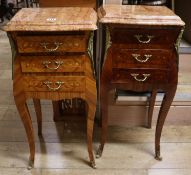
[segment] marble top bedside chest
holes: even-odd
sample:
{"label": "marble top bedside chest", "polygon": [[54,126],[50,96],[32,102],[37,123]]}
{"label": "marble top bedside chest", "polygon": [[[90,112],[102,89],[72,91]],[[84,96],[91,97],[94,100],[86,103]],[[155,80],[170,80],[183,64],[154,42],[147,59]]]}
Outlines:
{"label": "marble top bedside chest", "polygon": [[86,101],[87,105],[87,139],[88,151],[91,165],[95,167],[94,157],[92,150],[92,137],[96,104],[96,83],[94,74],[93,51],[93,31],[97,29],[96,23],[97,21],[97,15],[93,8],[67,7],[69,8],[29,8],[20,10],[5,28],[9,36],[13,54],[13,91],[15,102],[26,131],[30,149],[29,168],[33,166],[35,155],[35,145],[33,128],[29,112],[26,103],[26,99],[33,98],[37,115],[38,127],[38,133],[41,134],[42,121],[42,117],[40,105],[40,99],[49,99],[55,101],[67,98],[69,99],[76,98],[80,98]]}
{"label": "marble top bedside chest", "polygon": [[160,159],[160,139],[163,125],[176,91],[178,78],[178,51],[177,53],[178,46],[184,26],[184,22],[170,10],[163,6],[137,6],[129,5],[125,6],[117,5],[105,5],[98,10],[99,21],[106,29],[106,36],[105,55],[102,67],[100,89],[102,121],[101,144],[97,153],[97,157],[100,157],[102,153],[106,139],[108,119],[108,94],[109,90],[113,89],[130,90],[138,92],[150,91],[152,94],[149,110],[149,122],[148,126],[150,127],[151,123],[153,108],[157,91],[161,90],[164,91],[164,96],[158,117],[155,139],[155,151],[156,159]]}

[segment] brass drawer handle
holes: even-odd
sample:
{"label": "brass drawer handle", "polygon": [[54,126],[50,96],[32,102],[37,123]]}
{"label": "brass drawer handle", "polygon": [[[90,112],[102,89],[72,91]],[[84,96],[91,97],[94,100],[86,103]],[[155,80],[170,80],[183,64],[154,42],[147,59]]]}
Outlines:
{"label": "brass drawer handle", "polygon": [[144,55],[145,59],[140,59],[138,58],[142,55],[138,54],[132,54],[133,58],[134,58],[139,62],[144,63],[148,61],[152,56],[153,55]]}
{"label": "brass drawer handle", "polygon": [[55,47],[53,48],[48,48],[48,45],[52,45],[53,44],[51,43],[50,43],[46,42],[48,43],[44,42],[39,44],[45,49],[45,50],[49,52],[53,52],[57,50],[58,50],[58,49],[60,46],[61,45],[64,43],[54,42],[53,45],[55,45]]}
{"label": "brass drawer handle", "polygon": [[131,75],[136,81],[143,82],[147,80],[147,78],[152,74],[142,74],[143,76],[143,78],[138,78],[139,74],[131,74]]}
{"label": "brass drawer handle", "polygon": [[45,84],[48,88],[48,89],[52,91],[56,91],[59,90],[64,83],[65,82],[61,82],[59,81],[55,82],[55,85],[59,86],[54,88],[50,86],[53,84],[53,83],[49,81],[47,81],[42,83]]}
{"label": "brass drawer handle", "polygon": [[54,63],[56,67],[52,67],[48,66],[53,62],[49,61],[43,61],[43,63],[42,63],[45,67],[46,68],[51,70],[55,70],[59,69],[59,68],[63,63],[63,61],[54,61]]}
{"label": "brass drawer handle", "polygon": [[[154,36],[150,35],[142,36],[144,35],[134,35],[134,36],[140,43],[147,44],[151,42],[152,38],[154,38]],[[145,40],[142,39],[145,38]]]}

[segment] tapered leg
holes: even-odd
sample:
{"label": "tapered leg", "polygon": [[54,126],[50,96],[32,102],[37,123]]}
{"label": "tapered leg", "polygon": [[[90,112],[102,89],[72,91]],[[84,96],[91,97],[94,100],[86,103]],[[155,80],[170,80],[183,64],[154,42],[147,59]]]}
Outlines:
{"label": "tapered leg", "polygon": [[41,108],[40,99],[33,99],[33,101],[34,105],[37,118],[38,130],[38,135],[41,136],[42,134],[42,113]]}
{"label": "tapered leg", "polygon": [[96,158],[100,158],[102,156],[103,148],[104,150],[104,145],[106,141],[107,136],[108,120],[108,90],[104,87],[101,86],[101,92],[100,96],[101,102],[100,101],[101,107],[101,118],[102,122],[101,127],[101,142],[96,154]]}
{"label": "tapered leg", "polygon": [[151,98],[149,103],[148,118],[148,126],[146,127],[151,128],[152,126],[152,119],[154,106],[156,98],[157,92],[157,90],[153,90],[151,93]]}
{"label": "tapered leg", "polygon": [[162,103],[159,113],[156,129],[155,138],[155,158],[158,160],[162,160],[162,158],[160,156],[160,141],[162,129],[167,115],[171,105],[176,92],[176,87],[174,87],[172,88],[166,92],[164,97]]}
{"label": "tapered leg", "polygon": [[29,169],[33,168],[34,164],[35,154],[35,145],[34,134],[32,124],[31,118],[30,116],[26,102],[26,99],[24,98],[24,94],[20,94],[15,96],[14,95],[16,106],[20,115],[22,121],[25,128],[26,133],[27,135],[30,151],[29,163],[28,168]]}
{"label": "tapered leg", "polygon": [[96,168],[95,159],[94,160],[93,150],[93,146],[92,139],[93,135],[94,121],[95,117],[96,105],[97,97],[96,84],[95,80],[88,78],[87,77],[86,86],[86,98],[87,114],[87,144],[89,156],[91,166],[93,167],[91,168]]}

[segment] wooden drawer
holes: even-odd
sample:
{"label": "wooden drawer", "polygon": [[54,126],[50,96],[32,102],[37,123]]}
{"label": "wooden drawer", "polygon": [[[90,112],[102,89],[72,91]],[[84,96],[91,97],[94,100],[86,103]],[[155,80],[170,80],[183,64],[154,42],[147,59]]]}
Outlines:
{"label": "wooden drawer", "polygon": [[112,81],[115,83],[155,83],[153,84],[162,83],[168,83],[169,79],[169,71],[167,70],[143,69],[130,69],[126,70],[120,69],[113,69]]}
{"label": "wooden drawer", "polygon": [[48,92],[46,91],[53,92],[57,91],[60,92],[62,91],[67,92],[84,92],[85,88],[85,77],[83,76],[39,76],[31,75],[29,76],[23,76],[23,84],[25,91],[41,91]]}
{"label": "wooden drawer", "polygon": [[168,68],[171,64],[173,60],[172,56],[172,52],[171,52],[168,50],[155,50],[149,49],[151,50],[146,49],[142,50],[138,49],[113,49],[112,52],[112,63],[114,68]]}
{"label": "wooden drawer", "polygon": [[176,42],[177,37],[179,32],[175,29],[149,29],[145,28],[137,29],[138,28],[132,29],[127,29],[123,28],[125,29],[114,29],[112,32],[112,43],[115,44],[121,44],[121,47],[130,48],[172,48]]}
{"label": "wooden drawer", "polygon": [[36,36],[18,36],[17,39],[17,44],[19,53],[31,53],[56,52],[84,52],[87,50],[87,46],[85,37],[83,34],[82,36],[78,35],[70,36],[71,35],[67,35],[47,36],[38,36],[34,35]]}
{"label": "wooden drawer", "polygon": [[85,63],[84,65],[85,59],[85,55],[77,55],[75,56],[22,56],[20,57],[21,61],[21,66],[22,72],[26,72],[24,73],[31,72],[84,72],[85,70]]}

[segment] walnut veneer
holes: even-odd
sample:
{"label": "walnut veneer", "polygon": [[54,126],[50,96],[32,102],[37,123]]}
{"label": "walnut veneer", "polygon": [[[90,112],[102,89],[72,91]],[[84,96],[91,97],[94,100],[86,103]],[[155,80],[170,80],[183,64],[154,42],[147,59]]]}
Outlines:
{"label": "walnut veneer", "polygon": [[30,148],[29,169],[33,166],[35,155],[35,145],[34,134],[30,115],[27,107],[26,100],[30,98],[34,101],[38,124],[38,132],[40,136],[42,133],[42,114],[40,104],[40,99],[49,99],[55,101],[61,100],[67,98],[81,98],[86,101],[87,117],[87,143],[89,156],[92,167],[95,167],[95,163],[92,148],[92,138],[94,121],[96,104],[96,83],[94,75],[93,50],[93,30],[97,29],[96,25],[97,17],[95,11],[91,8],[79,8],[43,8],[23,9],[18,12],[13,19],[9,22],[5,28],[8,34],[12,48],[14,60],[13,61],[13,82],[13,91],[15,102],[26,131]]}
{"label": "walnut veneer", "polygon": [[158,117],[155,139],[155,151],[156,159],[160,159],[160,139],[163,125],[176,91],[178,79],[178,55],[177,51],[178,47],[178,43],[180,40],[184,22],[170,10],[165,7],[143,6],[134,6],[129,5],[125,6],[117,5],[105,5],[99,9],[98,16],[99,14],[99,20],[106,29],[106,51],[103,63],[101,75],[100,93],[101,101],[102,124],[101,139],[101,144],[98,150],[97,156],[100,157],[102,153],[106,140],[108,120],[108,92],[112,89],[130,90],[140,92],[148,91],[152,92],[149,110],[148,113],[148,127],[151,127],[153,109],[157,91],[161,90],[165,93]]}

